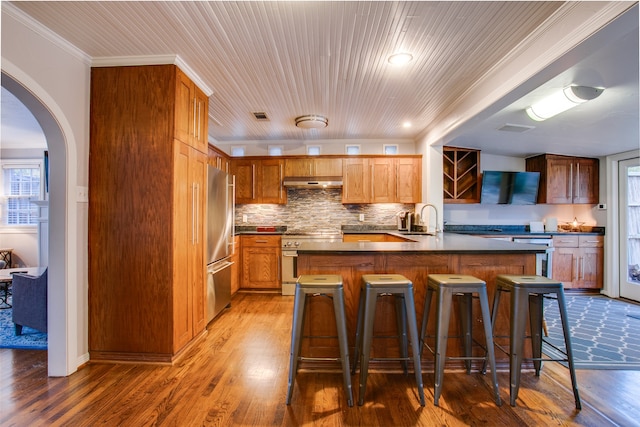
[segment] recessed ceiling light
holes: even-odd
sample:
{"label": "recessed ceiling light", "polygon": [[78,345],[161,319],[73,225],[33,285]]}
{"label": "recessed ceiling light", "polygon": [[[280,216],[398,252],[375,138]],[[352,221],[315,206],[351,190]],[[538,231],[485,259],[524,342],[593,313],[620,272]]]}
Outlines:
{"label": "recessed ceiling light", "polygon": [[407,122],[409,121],[405,122],[404,122],[402,126],[405,128],[410,128],[412,126],[411,122]]}
{"label": "recessed ceiling light", "polygon": [[413,58],[412,54],[406,53],[397,53],[392,55],[388,58],[388,62],[392,64],[399,65],[401,65],[409,63]]}

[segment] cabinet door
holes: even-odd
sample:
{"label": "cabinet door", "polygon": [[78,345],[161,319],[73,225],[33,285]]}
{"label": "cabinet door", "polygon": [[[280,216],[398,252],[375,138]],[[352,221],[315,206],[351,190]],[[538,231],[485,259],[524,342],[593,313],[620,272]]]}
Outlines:
{"label": "cabinet door", "polygon": [[[190,152],[191,148],[186,144],[175,140],[174,147],[174,195],[173,199],[174,209],[173,232],[173,298],[172,302],[173,308],[173,351],[176,352],[190,341],[193,335],[192,294],[192,288],[189,275],[189,256],[192,237],[191,224],[191,207],[192,187],[189,174]],[[154,302],[160,305],[160,300]]]}
{"label": "cabinet door", "polygon": [[185,143],[190,144],[194,117],[193,98],[193,84],[187,76],[179,70],[176,71],[176,94],[175,117],[175,138]]}
{"label": "cabinet door", "polygon": [[326,177],[343,176],[343,160],[340,158],[318,158],[313,160],[313,175],[320,177]]}
{"label": "cabinet door", "polygon": [[194,117],[193,124],[194,128],[193,143],[194,148],[206,153],[208,149],[208,99],[204,93],[194,84],[193,86],[194,94],[193,92],[194,106],[193,104],[194,112]]}
{"label": "cabinet door", "polygon": [[363,158],[348,158],[343,160],[343,188],[342,203],[346,204],[355,203],[369,203],[370,197],[370,174],[368,170],[368,160]]}
{"label": "cabinet door", "polygon": [[583,288],[603,288],[603,248],[581,248],[578,262],[579,274],[579,280],[578,287]]}
{"label": "cabinet door", "polygon": [[573,194],[573,160],[570,158],[552,158],[547,159],[547,198],[546,203],[555,204],[569,204],[573,203],[572,192]]}
{"label": "cabinet door", "polygon": [[421,171],[422,163],[422,158],[398,158],[396,161],[396,203],[420,203],[422,194],[422,175]]}
{"label": "cabinet door", "polygon": [[573,168],[573,203],[580,204],[597,204],[599,200],[599,163],[598,159],[580,158],[575,160]]}
{"label": "cabinet door", "polygon": [[297,159],[285,159],[285,170],[284,175],[287,177],[309,177],[313,175],[313,159],[303,158]]}
{"label": "cabinet door", "polygon": [[193,337],[206,328],[206,297],[205,244],[205,219],[206,211],[207,155],[191,147],[190,152],[189,172],[191,187],[191,199],[189,204],[191,211],[189,218],[191,233],[191,244],[189,248],[189,274],[192,299]]}
{"label": "cabinet door", "polygon": [[258,181],[260,203],[270,203],[281,204],[286,203],[286,193],[282,184],[284,171],[284,161],[275,159],[277,160],[264,160],[260,161],[260,171]]}
{"label": "cabinet door", "polygon": [[256,189],[257,169],[257,165],[254,161],[248,160],[236,160],[234,159],[231,164],[232,174],[235,175],[236,185],[236,204],[255,203],[257,199]]}
{"label": "cabinet door", "polygon": [[553,254],[552,270],[553,268],[552,276],[554,280],[557,280],[563,283],[565,288],[570,288],[574,287],[574,281],[577,281],[577,273],[576,266],[577,259],[576,254],[577,248],[560,247],[556,247]]}
{"label": "cabinet door", "polygon": [[369,168],[371,191],[370,203],[392,203],[396,201],[396,171],[394,158],[373,158],[369,160]]}

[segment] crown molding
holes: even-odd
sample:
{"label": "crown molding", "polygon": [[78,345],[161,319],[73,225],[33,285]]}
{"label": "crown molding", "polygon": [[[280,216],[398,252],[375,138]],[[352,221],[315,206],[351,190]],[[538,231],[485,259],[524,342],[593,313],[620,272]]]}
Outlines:
{"label": "crown molding", "polygon": [[2,3],[2,14],[5,14],[15,19],[48,41],[59,47],[66,52],[75,57],[87,65],[91,65],[91,57],[83,51],[60,36],[13,5],[4,1]]}
{"label": "crown molding", "polygon": [[143,55],[139,56],[100,57],[92,58],[91,67],[104,67],[127,66],[160,65],[172,64],[177,66],[209,97],[213,94],[213,90],[208,87],[204,82],[182,58],[178,55]]}

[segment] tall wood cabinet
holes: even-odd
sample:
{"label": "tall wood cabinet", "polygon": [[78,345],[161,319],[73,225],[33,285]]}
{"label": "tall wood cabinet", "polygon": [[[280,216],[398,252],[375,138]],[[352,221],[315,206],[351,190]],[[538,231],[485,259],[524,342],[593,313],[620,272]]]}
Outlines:
{"label": "tall wood cabinet", "polygon": [[526,171],[540,172],[540,184],[537,203],[558,204],[597,204],[599,200],[599,160],[595,158],[584,158],[546,154],[526,159]]}
{"label": "tall wood cabinet", "polygon": [[205,331],[206,323],[204,247],[205,199],[207,147],[198,140],[207,134],[206,120],[198,122],[197,116],[208,109],[207,101],[198,90],[192,90],[193,100],[185,101],[184,87],[192,85],[175,65],[93,68],[91,75],[91,105],[89,179],[89,349],[92,360],[171,362]]}

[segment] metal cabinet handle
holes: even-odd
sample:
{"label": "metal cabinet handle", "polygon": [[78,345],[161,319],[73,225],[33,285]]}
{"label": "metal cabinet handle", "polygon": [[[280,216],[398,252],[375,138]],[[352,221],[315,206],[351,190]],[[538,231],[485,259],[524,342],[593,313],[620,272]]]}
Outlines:
{"label": "metal cabinet handle", "polygon": [[573,199],[573,163],[570,164],[569,184],[569,198],[572,199]]}
{"label": "metal cabinet handle", "polygon": [[252,199],[255,199],[256,179],[255,176],[255,168],[256,168],[255,164],[252,164]]}
{"label": "metal cabinet handle", "polygon": [[580,198],[580,163],[577,163],[576,166],[576,198]]}
{"label": "metal cabinet handle", "polygon": [[256,239],[255,242],[256,243],[268,243],[268,240],[260,240]]}

